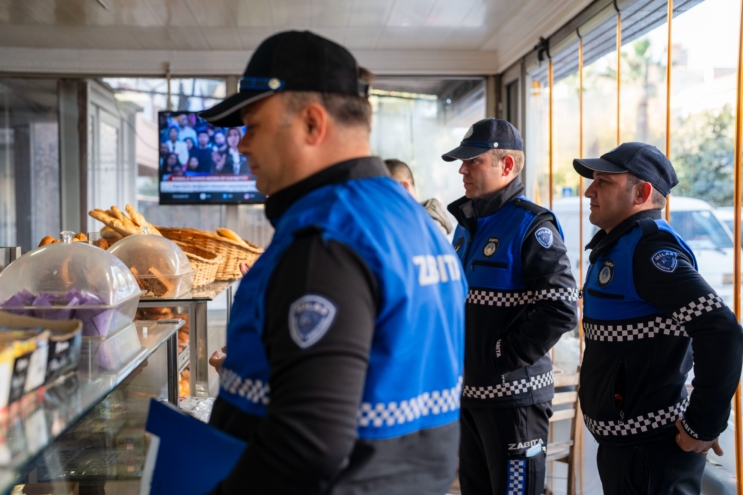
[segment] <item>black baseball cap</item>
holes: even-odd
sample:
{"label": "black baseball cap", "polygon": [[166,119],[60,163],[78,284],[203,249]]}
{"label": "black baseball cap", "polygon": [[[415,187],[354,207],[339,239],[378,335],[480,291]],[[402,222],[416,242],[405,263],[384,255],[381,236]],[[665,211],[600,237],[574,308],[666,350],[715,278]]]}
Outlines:
{"label": "black baseball cap", "polygon": [[444,161],[469,160],[481,155],[491,149],[523,150],[523,142],[520,134],[516,128],[506,120],[492,118],[488,118],[479,121],[469,128],[459,147],[441,156]]}
{"label": "black baseball cap", "polygon": [[573,165],[577,173],[592,180],[594,171],[609,173],[623,173],[628,172],[644,181],[649,183],[656,189],[665,196],[669,195],[672,188],[676,186],[679,182],[674,169],[669,159],[654,146],[638,142],[628,142],[622,144],[598,158],[574,159]]}
{"label": "black baseball cap", "polygon": [[308,31],[286,31],[274,35],[263,41],[253,54],[239,83],[239,91],[213,107],[200,113],[200,117],[213,124],[224,127],[243,126],[239,111],[251,103],[281,91],[305,91],[353,95],[367,97],[369,88],[368,84],[360,80],[358,66],[354,57],[347,49],[327,39]]}

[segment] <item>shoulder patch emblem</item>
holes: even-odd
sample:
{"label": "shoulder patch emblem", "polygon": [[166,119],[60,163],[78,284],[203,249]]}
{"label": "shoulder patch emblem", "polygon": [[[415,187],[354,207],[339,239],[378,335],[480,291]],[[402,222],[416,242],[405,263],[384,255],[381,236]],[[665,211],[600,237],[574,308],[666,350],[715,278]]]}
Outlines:
{"label": "shoulder patch emblem", "polygon": [[535,232],[535,236],[540,245],[547,249],[551,247],[553,243],[553,234],[551,230],[546,227],[542,227]]}
{"label": "shoulder patch emblem", "polygon": [[455,243],[453,247],[454,247],[455,252],[458,252],[462,246],[464,242],[464,237],[460,237]]}
{"label": "shoulder patch emblem", "polygon": [[489,257],[493,255],[497,250],[499,246],[499,238],[489,238],[487,243],[483,249],[483,254],[485,257]]}
{"label": "shoulder patch emblem", "polygon": [[332,324],[335,318],[337,310],[336,305],[323,296],[309,294],[299,298],[290,306],[289,315],[289,327],[291,337],[298,346],[303,349],[309,348],[320,340],[326,333]]}
{"label": "shoulder patch emblem", "polygon": [[613,260],[605,260],[604,264],[599,272],[598,278],[598,282],[600,287],[605,287],[612,281],[614,273],[615,264]]}
{"label": "shoulder patch emblem", "polygon": [[670,273],[674,272],[678,265],[677,253],[669,250],[660,250],[651,257],[651,261],[657,269],[663,272]]}

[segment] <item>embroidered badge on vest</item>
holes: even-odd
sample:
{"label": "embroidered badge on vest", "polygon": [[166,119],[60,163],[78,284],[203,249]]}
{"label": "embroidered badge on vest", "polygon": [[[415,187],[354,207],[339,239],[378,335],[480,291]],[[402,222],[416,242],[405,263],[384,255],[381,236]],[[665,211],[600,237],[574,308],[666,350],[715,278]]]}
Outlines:
{"label": "embroidered badge on vest", "polygon": [[315,295],[305,295],[297,300],[290,306],[289,317],[289,327],[291,337],[300,348],[305,349],[311,346],[320,340],[325,334],[333,323],[337,310],[335,305],[323,296]]}
{"label": "embroidered badge on vest", "polygon": [[535,232],[535,236],[540,245],[541,245],[545,248],[550,248],[553,243],[553,234],[551,230],[546,227],[542,227]]}
{"label": "embroidered badge on vest", "polygon": [[462,246],[464,242],[464,237],[460,237],[455,244],[454,247],[455,252],[458,252],[459,250]]}
{"label": "embroidered badge on vest", "polygon": [[614,268],[615,264],[613,260],[606,260],[598,275],[598,282],[601,287],[605,287],[612,281],[614,273]]}
{"label": "embroidered badge on vest", "polygon": [[499,238],[489,238],[488,241],[483,250],[483,254],[485,257],[489,257],[493,255],[497,250],[499,246]]}
{"label": "embroidered badge on vest", "polygon": [[660,271],[668,273],[672,273],[677,268],[678,264],[677,253],[673,251],[667,250],[661,250],[654,254],[651,258],[653,265]]}

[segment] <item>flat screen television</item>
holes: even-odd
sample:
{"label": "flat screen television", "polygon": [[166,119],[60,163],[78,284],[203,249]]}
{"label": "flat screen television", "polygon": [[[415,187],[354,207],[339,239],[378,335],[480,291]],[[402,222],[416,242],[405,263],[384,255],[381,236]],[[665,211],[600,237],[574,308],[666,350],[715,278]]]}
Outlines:
{"label": "flat screen television", "polygon": [[178,111],[163,111],[158,114],[159,126],[159,196],[160,204],[230,204],[263,203],[266,197],[257,191],[255,177],[251,174],[247,158],[237,151],[237,146],[245,131],[244,127],[221,128],[212,125],[200,118],[196,112]]}

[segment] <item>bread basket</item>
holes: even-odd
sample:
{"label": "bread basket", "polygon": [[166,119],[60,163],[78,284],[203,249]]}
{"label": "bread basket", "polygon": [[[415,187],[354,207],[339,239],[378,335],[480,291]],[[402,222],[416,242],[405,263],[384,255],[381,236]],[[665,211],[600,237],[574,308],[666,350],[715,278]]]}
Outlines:
{"label": "bread basket", "polygon": [[199,287],[210,284],[215,281],[220,264],[222,261],[222,256],[206,250],[195,245],[172,239],[170,239],[184,251],[190,262],[193,270],[195,270],[192,283],[193,288]]}
{"label": "bread basket", "polygon": [[239,267],[239,263],[253,264],[263,252],[261,248],[247,241],[246,246],[211,232],[188,228],[156,227],[166,238],[200,248],[208,252],[221,255],[222,259],[218,267],[215,280],[220,281],[236,280],[242,277]]}

